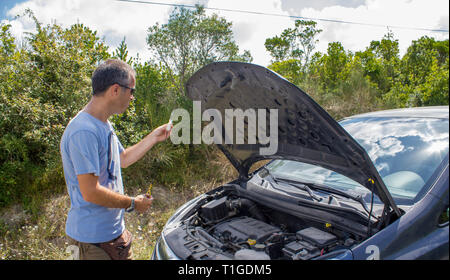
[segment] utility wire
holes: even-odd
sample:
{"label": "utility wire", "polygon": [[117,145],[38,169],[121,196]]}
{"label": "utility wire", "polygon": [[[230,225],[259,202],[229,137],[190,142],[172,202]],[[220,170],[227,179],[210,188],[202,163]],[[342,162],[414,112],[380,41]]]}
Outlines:
{"label": "utility wire", "polygon": [[[268,13],[252,11],[231,9],[219,8],[204,7],[205,10],[224,11],[259,15],[270,16],[285,17],[294,19],[311,20],[316,21],[320,21],[344,24],[360,25],[367,26],[388,28],[395,29],[402,29],[423,31],[434,32],[438,32],[449,33],[449,30],[441,29],[418,28],[414,27],[397,26],[367,23],[338,20],[322,18],[313,18],[297,16]],[[196,8],[196,5],[179,4],[167,3],[133,0],[116,0],[114,1],[123,2],[136,3],[140,4],[157,5],[177,7],[192,8]]]}

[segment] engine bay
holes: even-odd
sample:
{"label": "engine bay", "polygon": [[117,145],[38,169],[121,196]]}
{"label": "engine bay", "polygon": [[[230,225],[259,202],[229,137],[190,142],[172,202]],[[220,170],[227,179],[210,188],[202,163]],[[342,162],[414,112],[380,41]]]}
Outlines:
{"label": "engine bay", "polygon": [[297,217],[278,210],[273,209],[261,203],[230,193],[226,195],[222,193],[212,197],[197,207],[195,212],[183,222],[182,231],[177,233],[179,240],[178,245],[184,246],[182,255],[188,259],[224,259],[247,260],[271,260],[275,259],[296,260],[307,260],[320,257],[330,252],[342,249],[347,249],[361,242],[365,237],[336,227],[332,224],[312,219],[306,219]]}

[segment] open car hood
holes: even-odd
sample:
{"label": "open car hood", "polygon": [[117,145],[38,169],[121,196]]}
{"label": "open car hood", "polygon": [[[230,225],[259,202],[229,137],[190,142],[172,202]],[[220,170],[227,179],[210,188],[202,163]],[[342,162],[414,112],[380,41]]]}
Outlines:
{"label": "open car hood", "polygon": [[[260,160],[269,159],[288,159],[316,165],[335,171],[350,178],[371,190],[400,217],[400,212],[374,165],[366,152],[328,113],[303,91],[288,81],[269,69],[253,64],[237,62],[217,62],[208,65],[199,70],[187,81],[186,88],[188,97],[195,101],[201,101],[201,111],[209,109],[217,109],[223,117],[226,109],[236,110],[259,109],[278,109],[278,149],[273,155],[261,155],[260,148],[268,146],[259,143],[253,144],[225,144],[225,131],[223,128],[223,144],[218,145],[223,152],[238,171],[241,178],[248,178],[248,173],[252,164]],[[222,118],[222,127],[225,127],[225,117]],[[245,131],[248,131],[248,122],[245,121]],[[267,128],[267,135],[271,131]],[[269,121],[267,116],[267,127]]]}

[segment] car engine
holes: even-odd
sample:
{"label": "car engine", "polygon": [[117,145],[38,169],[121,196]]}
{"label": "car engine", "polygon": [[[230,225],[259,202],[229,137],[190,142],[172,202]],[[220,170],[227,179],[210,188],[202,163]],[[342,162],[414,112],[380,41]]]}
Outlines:
{"label": "car engine", "polygon": [[188,234],[184,239],[183,244],[189,251],[190,259],[223,259],[256,260],[286,259],[295,260],[307,260],[318,257],[324,254],[335,250],[348,248],[357,243],[360,237],[334,228],[330,225],[318,222],[304,220],[269,208],[244,198],[231,195],[213,199],[198,208],[197,212],[188,219],[184,229]]}

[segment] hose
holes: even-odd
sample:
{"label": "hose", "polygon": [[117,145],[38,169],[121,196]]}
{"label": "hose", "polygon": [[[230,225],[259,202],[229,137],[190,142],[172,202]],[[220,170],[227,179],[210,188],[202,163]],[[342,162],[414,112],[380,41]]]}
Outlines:
{"label": "hose", "polygon": [[261,213],[256,204],[250,200],[244,198],[240,198],[236,200],[238,200],[238,204],[240,207],[241,208],[245,209],[250,215],[252,217],[258,220],[265,222],[267,222],[267,220],[265,216]]}

